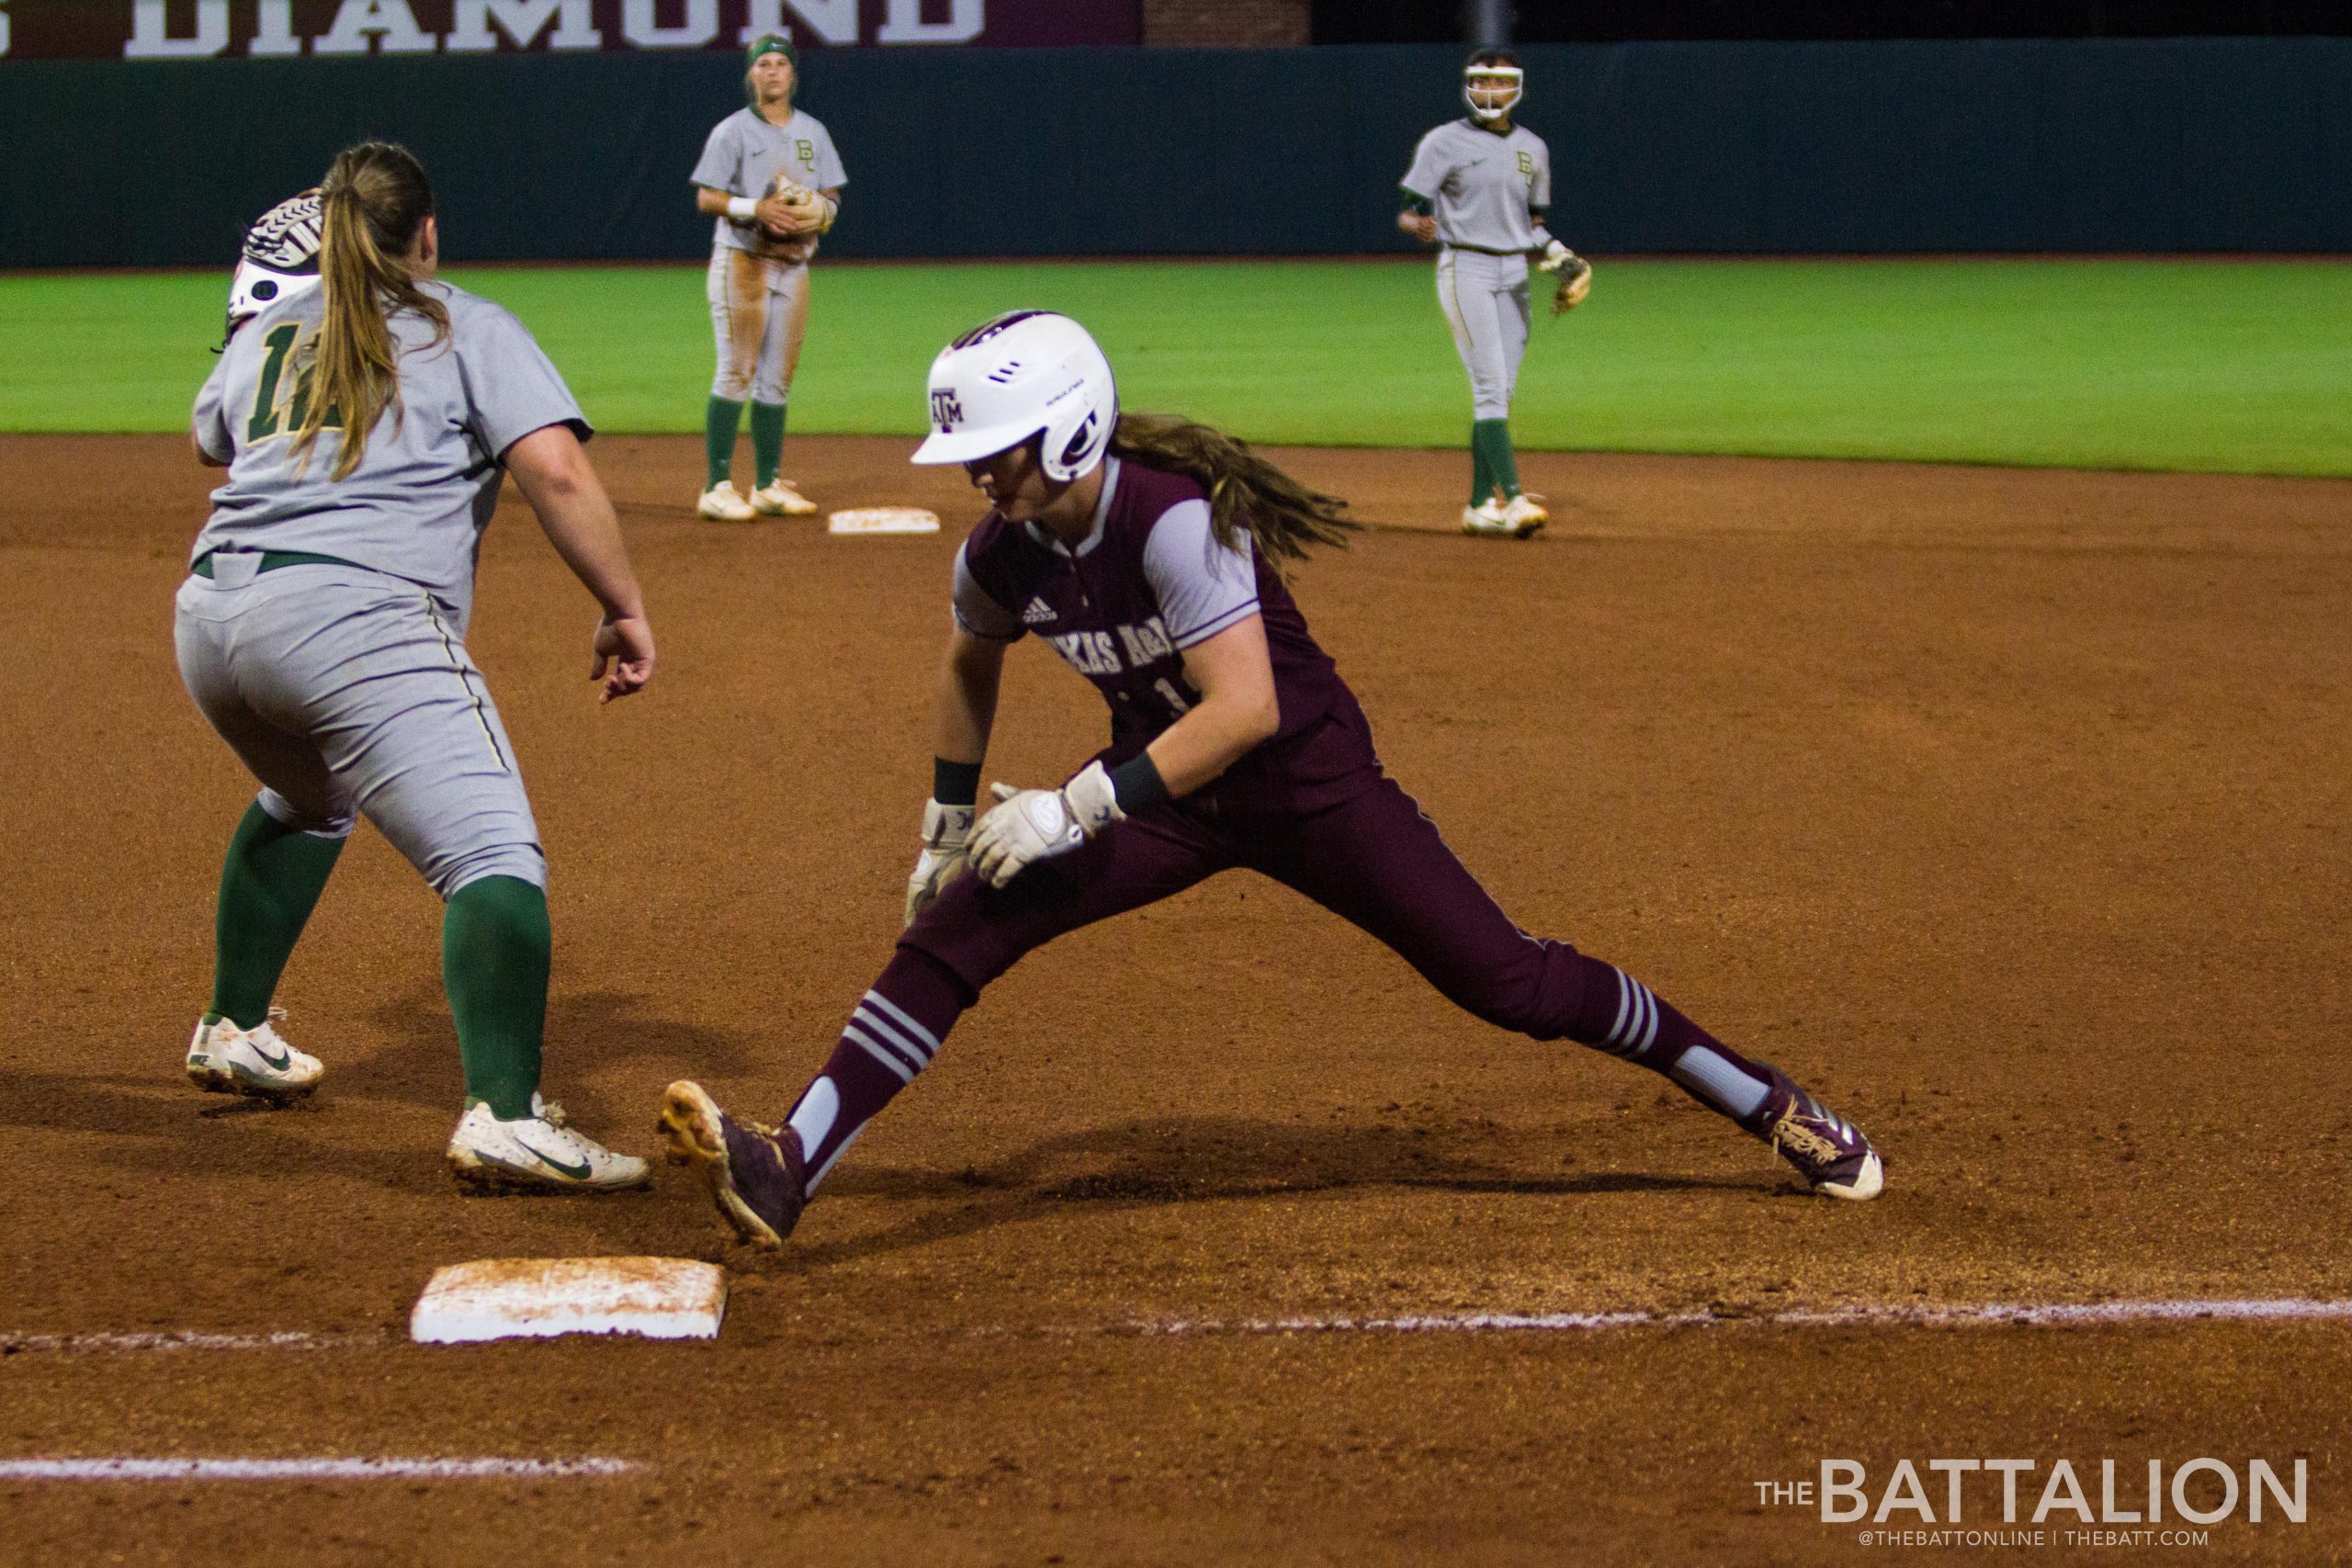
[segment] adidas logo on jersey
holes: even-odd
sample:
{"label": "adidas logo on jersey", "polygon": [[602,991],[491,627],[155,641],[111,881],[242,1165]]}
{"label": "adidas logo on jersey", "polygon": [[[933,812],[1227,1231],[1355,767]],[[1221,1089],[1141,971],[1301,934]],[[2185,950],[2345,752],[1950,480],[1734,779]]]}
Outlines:
{"label": "adidas logo on jersey", "polygon": [[1057,613],[1041,599],[1034,596],[1021,615],[1024,626],[1034,626],[1055,621],[1057,617]]}

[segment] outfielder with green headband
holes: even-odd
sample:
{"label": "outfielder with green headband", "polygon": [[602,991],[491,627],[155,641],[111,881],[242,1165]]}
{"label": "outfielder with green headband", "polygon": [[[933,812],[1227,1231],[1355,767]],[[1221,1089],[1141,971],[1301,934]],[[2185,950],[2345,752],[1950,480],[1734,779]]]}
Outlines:
{"label": "outfielder with green headband", "polygon": [[[818,510],[781,472],[787,399],[807,327],[809,261],[835,218],[846,175],[825,126],[792,104],[797,83],[797,51],[788,37],[769,33],[750,45],[745,80],[747,105],[716,125],[692,174],[699,211],[716,220],[707,292],[713,321],[718,363],[706,423],[708,473],[696,510],[713,521],[748,522],[759,515],[808,515]],[[748,400],[756,477],[748,496],[738,491],[730,476],[737,434]]]}

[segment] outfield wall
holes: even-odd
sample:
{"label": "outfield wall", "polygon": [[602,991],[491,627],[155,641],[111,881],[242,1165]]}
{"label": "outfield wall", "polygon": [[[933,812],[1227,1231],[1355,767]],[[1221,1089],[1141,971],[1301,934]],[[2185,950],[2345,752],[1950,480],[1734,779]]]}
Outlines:
{"label": "outfield wall", "polygon": [[[1526,119],[1555,149],[1557,231],[1593,253],[2352,251],[2352,39],[2197,39],[1593,45],[1529,48]],[[641,53],[166,62],[0,61],[0,267],[218,264],[245,219],[316,178],[334,148],[370,133],[407,141],[436,176],[449,252],[462,260],[680,258],[707,252],[707,220],[695,217],[685,179],[709,126],[739,102],[739,62],[725,55]],[[1392,227],[1396,184],[1420,130],[1459,112],[1456,50],[1411,46],[1269,50],[867,50],[811,54],[804,106],[831,128],[852,176],[834,256],[1352,254],[1410,247]]]}

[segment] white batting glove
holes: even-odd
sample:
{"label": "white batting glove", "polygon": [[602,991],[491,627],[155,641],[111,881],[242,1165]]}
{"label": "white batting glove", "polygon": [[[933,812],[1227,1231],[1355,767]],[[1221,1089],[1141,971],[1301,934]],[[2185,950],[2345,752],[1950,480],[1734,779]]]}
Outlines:
{"label": "white batting glove", "polygon": [[908,885],[904,910],[904,924],[910,925],[925,907],[967,867],[968,839],[976,816],[976,806],[945,806],[934,799],[926,802],[922,829],[923,847]]}
{"label": "white batting glove", "polygon": [[1555,274],[1564,266],[1573,254],[1572,251],[1556,238],[1549,242],[1537,266],[1537,270],[1548,274]]}
{"label": "white batting glove", "polygon": [[1107,773],[1099,761],[1091,763],[1060,790],[1018,789],[1001,783],[990,786],[998,804],[980,818],[968,845],[973,868],[993,886],[1001,888],[1030,863],[1069,852],[1080,847],[1111,822],[1125,819]]}

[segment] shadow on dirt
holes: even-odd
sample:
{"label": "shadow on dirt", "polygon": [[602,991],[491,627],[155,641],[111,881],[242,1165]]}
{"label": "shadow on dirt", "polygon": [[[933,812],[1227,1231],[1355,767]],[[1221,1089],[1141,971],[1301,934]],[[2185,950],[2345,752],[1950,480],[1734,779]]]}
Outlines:
{"label": "shadow on dirt", "polygon": [[1487,1122],[1453,1130],[1416,1125],[1302,1125],[1225,1118],[1170,1118],[1091,1129],[1049,1138],[1001,1160],[956,1173],[889,1168],[846,1168],[826,1183],[829,1194],[926,1201],[922,1213],[880,1234],[789,1250],[781,1260],[788,1269],[813,1269],[956,1237],[1082,1206],[1102,1210],[1273,1198],[1383,1186],[1471,1192],[1560,1195],[1755,1190],[1757,1181],[1609,1170],[1538,1174],[1544,1165],[1557,1167],[1572,1140],[1569,1129],[1498,1129]]}

